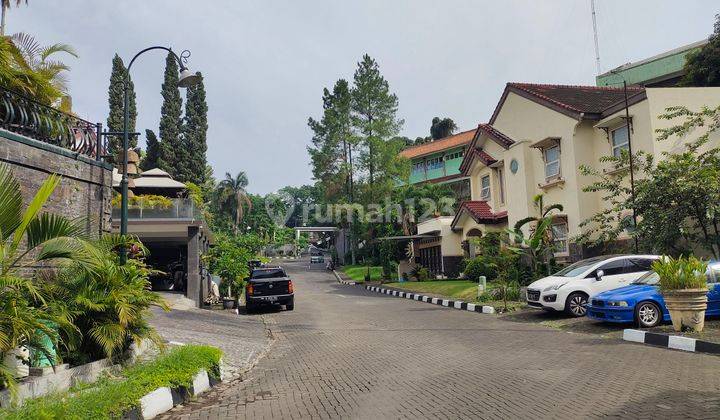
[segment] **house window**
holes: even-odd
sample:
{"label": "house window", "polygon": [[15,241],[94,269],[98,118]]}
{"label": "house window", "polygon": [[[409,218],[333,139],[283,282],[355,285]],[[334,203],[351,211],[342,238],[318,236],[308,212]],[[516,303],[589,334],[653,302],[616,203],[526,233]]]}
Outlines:
{"label": "house window", "polygon": [[563,218],[558,219],[554,220],[551,226],[554,251],[557,254],[567,254],[569,250],[568,249],[568,229],[567,220]]}
{"label": "house window", "polygon": [[545,163],[545,172],[546,180],[559,177],[560,173],[560,145],[554,145],[556,146],[549,147],[543,150],[543,152]]}
{"label": "house window", "polygon": [[504,173],[502,168],[498,168],[497,171],[498,180],[499,186],[499,199],[500,203],[504,203],[505,202],[504,181]]}
{"label": "house window", "polygon": [[427,168],[428,170],[437,169],[442,169],[444,165],[444,160],[440,157],[436,157],[438,158],[434,158],[427,161]]}
{"label": "house window", "polygon": [[461,150],[459,151],[458,151],[451,153],[445,155],[444,160],[450,160],[459,159],[463,157],[463,151]]}
{"label": "house window", "polygon": [[628,126],[626,125],[611,131],[612,153],[614,157],[620,157],[623,150],[629,150],[629,135]]}
{"label": "house window", "polygon": [[486,201],[490,200],[490,177],[491,176],[487,175],[481,178],[481,192],[480,196],[481,200]]}

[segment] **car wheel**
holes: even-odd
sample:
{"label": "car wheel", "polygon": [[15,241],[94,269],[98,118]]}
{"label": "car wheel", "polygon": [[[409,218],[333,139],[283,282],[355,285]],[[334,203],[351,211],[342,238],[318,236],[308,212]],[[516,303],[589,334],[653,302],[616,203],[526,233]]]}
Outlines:
{"label": "car wheel", "polygon": [[587,311],[588,297],[586,294],[579,292],[574,292],[569,295],[566,301],[565,310],[568,315],[575,317],[581,317],[586,315]]}
{"label": "car wheel", "polygon": [[660,309],[658,305],[652,302],[642,302],[636,306],[635,315],[635,319],[638,325],[643,328],[650,328],[659,325],[662,319],[662,315]]}
{"label": "car wheel", "polygon": [[255,307],[252,305],[248,303],[247,302],[245,306],[246,312],[246,314],[250,314],[254,312],[255,311]]}
{"label": "car wheel", "polygon": [[294,302],[293,304],[289,304],[285,305],[285,309],[288,311],[290,311],[294,310]]}

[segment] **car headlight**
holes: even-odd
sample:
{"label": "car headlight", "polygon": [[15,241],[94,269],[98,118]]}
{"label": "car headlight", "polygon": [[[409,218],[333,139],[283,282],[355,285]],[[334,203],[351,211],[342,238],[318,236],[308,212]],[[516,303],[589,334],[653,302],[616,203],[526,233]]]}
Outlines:
{"label": "car headlight", "polygon": [[543,290],[543,292],[553,291],[557,290],[566,284],[567,283],[561,283],[559,284],[553,285],[548,287]]}
{"label": "car headlight", "polygon": [[629,306],[627,302],[625,301],[609,301],[608,304],[608,306],[621,307],[625,307]]}

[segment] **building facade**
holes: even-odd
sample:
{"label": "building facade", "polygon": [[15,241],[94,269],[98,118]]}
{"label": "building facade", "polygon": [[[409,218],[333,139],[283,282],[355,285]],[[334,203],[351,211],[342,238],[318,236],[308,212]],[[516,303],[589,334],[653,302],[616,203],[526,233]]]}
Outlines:
{"label": "building facade", "polygon": [[697,51],[709,41],[702,40],[654,56],[640,61],[625,64],[596,77],[596,86],[622,86],[624,80],[630,85],[639,85],[649,87],[661,87],[676,86],[685,74],[684,68],[688,54]]}
{"label": "building facade", "polygon": [[434,183],[446,184],[453,190],[458,201],[468,200],[470,196],[470,187],[469,178],[461,173],[460,166],[463,160],[465,149],[472,140],[475,130],[469,130],[457,134],[423,144],[418,145],[407,148],[401,152],[401,156],[408,158],[411,162],[411,172],[409,182],[413,184]]}
{"label": "building facade", "polygon": [[[589,256],[594,251],[585,249],[572,240],[581,233],[581,223],[609,206],[600,193],[582,191],[596,179],[582,174],[578,168],[583,164],[611,174],[614,169],[599,160],[604,156],[617,155],[628,148],[631,139],[634,153],[642,151],[653,155],[656,160],[662,159],[664,152],[679,152],[686,142],[697,137],[673,138],[660,142],[656,140],[657,130],[675,125],[680,122],[659,118],[669,106],[685,106],[692,110],[700,110],[703,106],[716,107],[720,105],[720,88],[657,88],[631,87],[628,91],[628,111],[630,119],[626,119],[625,96],[622,88],[508,83],[489,122],[478,126],[460,167],[461,174],[470,179],[471,199],[462,203],[451,223],[451,231],[438,244],[454,242],[462,245],[465,255],[472,255],[471,238],[492,231],[503,231],[526,217],[538,215],[532,200],[538,194],[543,194],[545,205],[561,204],[564,211],[556,213],[552,229],[558,259],[570,261]],[[456,255],[457,246],[441,246],[441,254]],[[419,224],[417,234],[430,233]],[[530,227],[526,225],[523,230],[527,236]],[[710,143],[718,144],[716,135]]]}

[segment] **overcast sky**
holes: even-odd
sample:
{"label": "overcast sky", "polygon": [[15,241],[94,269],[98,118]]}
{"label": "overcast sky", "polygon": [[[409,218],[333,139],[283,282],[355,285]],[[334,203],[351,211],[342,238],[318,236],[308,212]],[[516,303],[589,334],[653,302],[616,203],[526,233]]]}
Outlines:
{"label": "overcast sky", "polygon": [[[7,18],[8,32],[29,32],[43,44],[71,43],[80,57],[64,59],[72,68],[69,78],[74,111],[88,120],[105,122],[108,113],[107,94],[112,57],[117,51],[126,62],[139,50],[156,44],[191,50],[190,69],[204,72],[209,110],[208,157],[217,178],[242,170],[249,175],[251,193],[267,193],[287,185],[299,185],[312,182],[306,149],[311,139],[306,118],[320,115],[322,87],[331,87],[339,77],[351,80],[357,62],[365,52],[375,58],[400,103],[399,116],[406,121],[402,134],[412,138],[428,135],[431,118],[451,116],[462,131],[488,120],[507,81],[573,84],[593,84],[596,71],[589,0],[516,0],[512,1],[448,0],[322,0],[194,0],[29,0],[29,5],[11,9]],[[720,7],[716,1],[596,0],[602,71],[707,37]],[[139,111],[137,128],[157,130],[160,116],[164,55],[157,52],[144,55],[132,68]]]}

